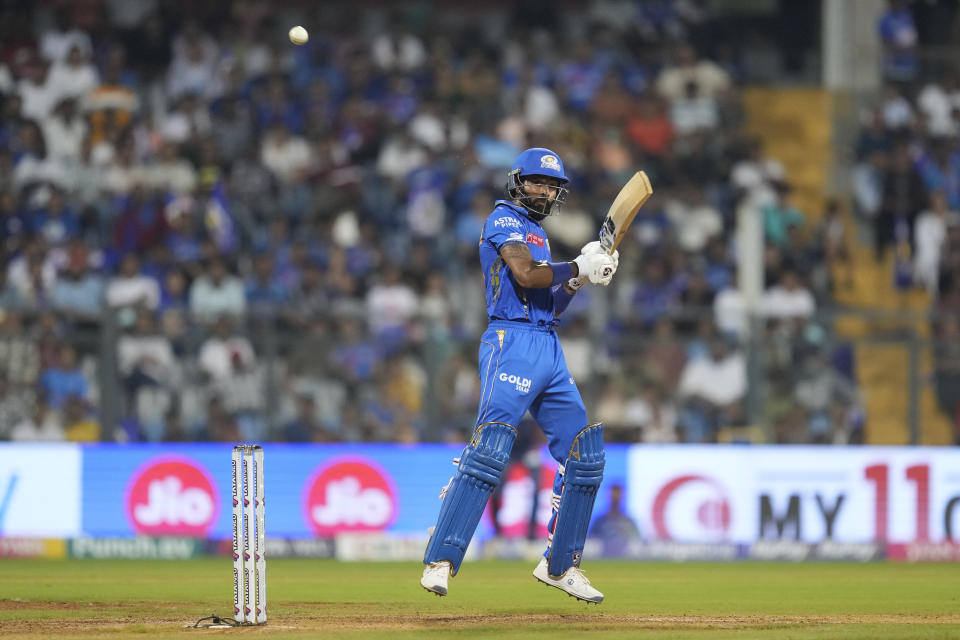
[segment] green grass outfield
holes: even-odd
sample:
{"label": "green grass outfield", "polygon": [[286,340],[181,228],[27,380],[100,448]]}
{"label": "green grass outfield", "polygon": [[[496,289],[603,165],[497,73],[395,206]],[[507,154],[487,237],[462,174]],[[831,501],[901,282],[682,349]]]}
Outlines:
{"label": "green grass outfield", "polygon": [[762,638],[795,639],[960,638],[960,567],[954,564],[621,563],[592,561],[584,568],[595,585],[607,594],[601,606],[584,604],[534,581],[531,562],[469,562],[451,582],[451,594],[443,599],[423,591],[417,583],[422,566],[416,563],[342,563],[327,560],[271,559],[267,566],[269,622],[265,627],[225,630],[196,630],[183,627],[210,613],[229,616],[232,611],[231,561],[225,557],[182,561],[0,560],[0,638],[186,638],[225,634],[277,638],[514,638],[573,638],[573,634],[609,638]]}

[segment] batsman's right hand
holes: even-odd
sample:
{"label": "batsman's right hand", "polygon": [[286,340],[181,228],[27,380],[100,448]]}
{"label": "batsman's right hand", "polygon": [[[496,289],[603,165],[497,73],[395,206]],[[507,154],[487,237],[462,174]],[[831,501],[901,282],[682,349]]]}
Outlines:
{"label": "batsman's right hand", "polygon": [[606,286],[609,284],[616,270],[616,265],[612,257],[605,253],[597,254],[582,254],[572,261],[578,265],[579,277],[587,277],[591,283]]}
{"label": "batsman's right hand", "polygon": [[[581,253],[585,255],[605,255],[606,253],[599,240],[587,243],[581,250]],[[572,290],[576,291],[589,281],[589,277],[582,273],[578,277],[570,279],[567,284]],[[619,253],[616,249],[611,256],[614,263],[614,274],[618,268],[619,258]]]}

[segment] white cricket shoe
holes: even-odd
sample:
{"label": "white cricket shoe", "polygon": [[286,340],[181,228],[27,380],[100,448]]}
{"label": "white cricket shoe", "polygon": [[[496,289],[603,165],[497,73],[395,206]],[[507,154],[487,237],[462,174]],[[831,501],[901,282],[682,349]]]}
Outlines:
{"label": "white cricket shoe", "polygon": [[555,578],[549,574],[548,561],[545,557],[541,557],[540,561],[533,573],[534,577],[544,584],[555,587],[582,601],[598,604],[603,601],[605,595],[592,587],[590,582],[578,567],[572,566],[561,576]]}
{"label": "white cricket shoe", "polygon": [[440,596],[445,596],[448,591],[448,582],[452,569],[452,565],[450,561],[443,560],[435,563],[431,563],[425,567],[422,577],[420,582],[423,588]]}

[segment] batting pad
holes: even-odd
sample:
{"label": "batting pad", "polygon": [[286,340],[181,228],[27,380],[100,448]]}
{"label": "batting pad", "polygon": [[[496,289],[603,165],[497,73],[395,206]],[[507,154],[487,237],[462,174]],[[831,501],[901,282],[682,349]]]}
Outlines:
{"label": "batting pad", "polygon": [[446,488],[437,524],[427,546],[424,559],[425,564],[446,560],[451,561],[454,574],[458,571],[469,543],[475,531],[491,493],[499,483],[509,460],[511,450],[517,437],[516,427],[500,422],[488,422],[478,426],[462,455],[455,475]]}
{"label": "batting pad", "polygon": [[584,428],[575,437],[563,470],[564,476],[558,510],[556,516],[548,560],[550,576],[561,576],[572,566],[579,566],[598,489],[602,481],[605,458],[603,446],[603,426],[601,422]]}

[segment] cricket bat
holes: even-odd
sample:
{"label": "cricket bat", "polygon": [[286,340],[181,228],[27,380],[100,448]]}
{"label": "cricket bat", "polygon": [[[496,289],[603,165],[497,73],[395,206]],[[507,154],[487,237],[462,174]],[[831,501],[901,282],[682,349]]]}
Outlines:
{"label": "cricket bat", "polygon": [[609,209],[600,231],[599,240],[604,250],[609,254],[613,254],[625,236],[638,211],[653,193],[649,179],[644,171],[638,171],[620,191]]}

